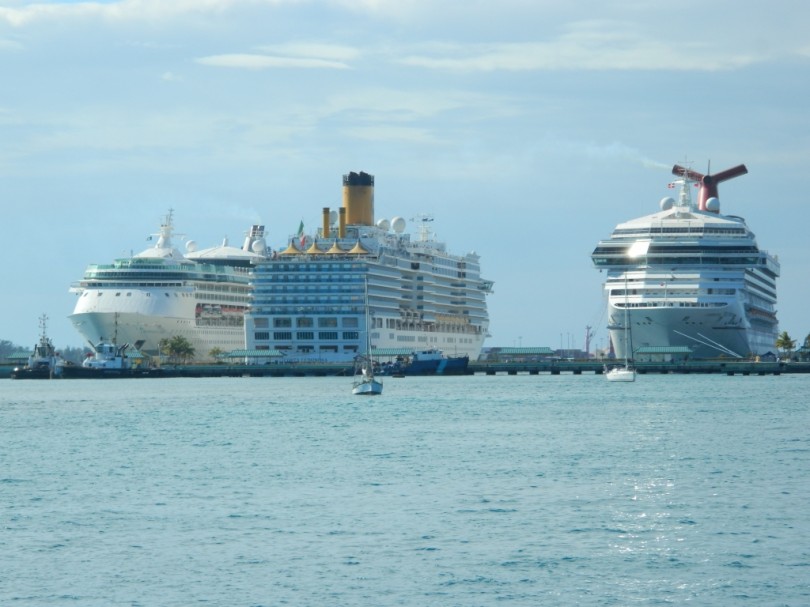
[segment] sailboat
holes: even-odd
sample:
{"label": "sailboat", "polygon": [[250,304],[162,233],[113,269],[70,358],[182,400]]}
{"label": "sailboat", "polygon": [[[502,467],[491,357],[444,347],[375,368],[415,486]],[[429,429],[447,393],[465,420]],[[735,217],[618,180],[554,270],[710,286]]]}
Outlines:
{"label": "sailboat", "polygon": [[630,364],[632,353],[632,341],[631,328],[629,320],[629,312],[627,280],[627,272],[625,271],[624,283],[625,281],[624,323],[623,336],[624,346],[625,362],[624,366],[620,366],[607,369],[605,375],[607,380],[611,382],[634,382],[636,378],[636,369]]}
{"label": "sailboat", "polygon": [[355,370],[352,394],[357,395],[378,395],[382,393],[383,385],[382,381],[374,377],[373,360],[371,354],[371,339],[368,296],[368,281],[366,278],[364,293],[365,323],[366,342],[365,345],[365,354],[358,355],[355,360]]}

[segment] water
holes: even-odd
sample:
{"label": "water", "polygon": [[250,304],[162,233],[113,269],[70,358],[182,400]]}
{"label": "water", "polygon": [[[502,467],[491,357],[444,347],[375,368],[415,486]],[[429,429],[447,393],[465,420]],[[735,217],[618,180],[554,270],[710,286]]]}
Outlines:
{"label": "water", "polygon": [[610,384],[598,375],[386,379],[384,395],[372,399],[350,396],[350,378],[248,378],[2,382],[0,396],[0,605],[187,606],[333,606],[740,605],[810,605],[810,434],[809,376],[641,376],[635,384]]}

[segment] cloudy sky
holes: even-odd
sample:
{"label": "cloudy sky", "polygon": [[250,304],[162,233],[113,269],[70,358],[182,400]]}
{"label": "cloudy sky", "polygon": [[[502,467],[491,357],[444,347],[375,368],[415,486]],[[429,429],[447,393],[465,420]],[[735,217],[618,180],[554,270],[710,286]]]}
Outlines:
{"label": "cloudy sky", "polygon": [[374,174],[377,217],[433,215],[436,234],[456,253],[474,250],[482,256],[483,274],[496,282],[490,302],[492,345],[583,346],[586,325],[595,328],[594,346],[606,344],[602,275],[590,265],[592,248],[620,222],[658,210],[675,162],[718,171],[745,162],[750,173],[720,186],[722,211],[745,217],[763,248],[779,255],[782,266],[779,294],[780,328],[801,340],[810,332],[810,252],[807,199],[810,176],[810,4],[802,0],[747,1],[555,0],[123,0],[90,2],[0,0],[0,232],[5,249],[0,337],[28,347],[37,339],[39,315],[49,315],[49,331],[58,347],[83,345],[67,319],[76,300],[67,290],[89,263],[101,263],[142,250],[168,209],[174,209],[176,228],[203,246],[240,241],[250,223],[265,223],[273,246],[283,243],[303,219],[308,231],[319,224],[321,207],[340,205],[342,175],[353,170]]}

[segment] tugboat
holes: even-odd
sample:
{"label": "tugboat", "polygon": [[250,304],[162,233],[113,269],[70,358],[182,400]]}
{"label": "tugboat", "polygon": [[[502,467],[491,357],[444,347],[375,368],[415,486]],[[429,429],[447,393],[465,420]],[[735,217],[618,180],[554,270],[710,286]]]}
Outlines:
{"label": "tugboat", "polygon": [[56,351],[51,339],[47,335],[47,317],[44,313],[39,320],[39,324],[41,331],[40,339],[34,346],[33,351],[24,367],[15,367],[11,374],[11,379],[49,379],[60,376],[62,367],[60,354]]}
{"label": "tugboat", "polygon": [[62,368],[62,376],[67,379],[74,378],[85,378],[118,377],[130,375],[132,371],[131,359],[126,354],[129,344],[118,346],[113,342],[102,340],[93,346],[94,352],[88,353],[81,365],[65,364]]}
{"label": "tugboat", "polygon": [[385,366],[383,374],[395,377],[403,377],[407,375],[468,375],[469,356],[448,357],[438,349],[432,348],[427,350],[412,351],[409,356],[399,356],[396,361]]}

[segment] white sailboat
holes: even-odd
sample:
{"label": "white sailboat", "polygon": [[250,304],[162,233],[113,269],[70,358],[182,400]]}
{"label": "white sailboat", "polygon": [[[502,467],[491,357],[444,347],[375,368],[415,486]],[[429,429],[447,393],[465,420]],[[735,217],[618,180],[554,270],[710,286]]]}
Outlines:
{"label": "white sailboat", "polygon": [[370,320],[369,315],[368,292],[368,282],[366,278],[364,290],[365,324],[365,331],[366,335],[365,346],[365,353],[357,357],[355,361],[355,370],[352,394],[357,395],[378,395],[382,393],[383,385],[382,381],[376,378],[374,374],[373,361],[371,353]]}
{"label": "white sailboat", "polygon": [[619,366],[607,369],[605,375],[607,380],[611,382],[634,382],[636,378],[636,369],[631,364],[632,350],[632,337],[631,328],[629,320],[629,311],[627,281],[627,274],[625,270],[625,282],[624,323],[623,334],[625,361],[624,366]]}

